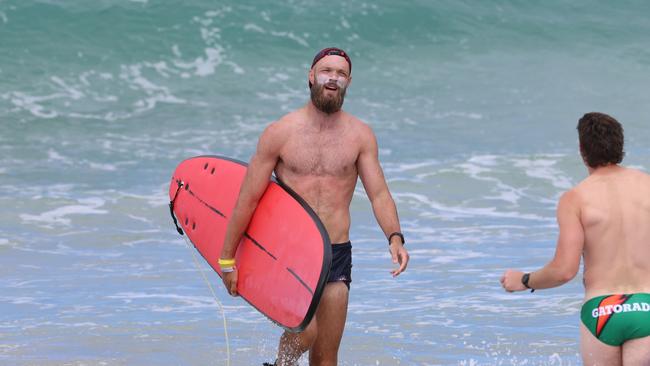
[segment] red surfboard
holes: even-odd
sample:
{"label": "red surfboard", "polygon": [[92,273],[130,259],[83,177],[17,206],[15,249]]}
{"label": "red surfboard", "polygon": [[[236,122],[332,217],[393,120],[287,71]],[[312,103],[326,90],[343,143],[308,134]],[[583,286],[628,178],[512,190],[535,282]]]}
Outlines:
{"label": "red surfboard", "polygon": [[[238,292],[247,302],[277,324],[290,331],[302,331],[309,323],[315,312],[328,276],[331,263],[331,243],[323,224],[315,213],[302,198],[278,180],[272,179],[261,199],[237,250],[236,257],[238,273]],[[196,248],[213,269],[221,276],[218,260],[222,249],[227,225],[237,200],[247,167],[245,163],[230,158],[215,156],[199,156],[185,160],[179,164],[172,176],[169,192],[171,213],[179,233],[185,233]]]}

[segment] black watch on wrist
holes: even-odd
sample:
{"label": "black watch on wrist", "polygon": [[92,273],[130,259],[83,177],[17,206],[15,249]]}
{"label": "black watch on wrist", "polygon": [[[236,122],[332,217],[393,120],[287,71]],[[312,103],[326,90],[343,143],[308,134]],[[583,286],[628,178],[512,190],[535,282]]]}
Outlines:
{"label": "black watch on wrist", "polygon": [[529,282],[531,273],[525,273],[522,277],[521,281],[524,286],[529,289],[531,289],[531,292],[533,292],[536,290],[532,288],[531,288],[528,283]]}
{"label": "black watch on wrist", "polygon": [[391,240],[393,236],[399,236],[403,245],[405,244],[405,240],[403,234],[400,232],[394,232],[390,234],[388,238],[388,243],[389,247],[391,244]]}

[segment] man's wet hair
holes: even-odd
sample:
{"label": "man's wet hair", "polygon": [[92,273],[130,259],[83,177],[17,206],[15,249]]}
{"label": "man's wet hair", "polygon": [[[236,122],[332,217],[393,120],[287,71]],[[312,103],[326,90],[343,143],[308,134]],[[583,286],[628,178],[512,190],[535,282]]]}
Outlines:
{"label": "man's wet hair", "polygon": [[592,112],[585,114],[579,121],[577,127],[582,157],[588,166],[594,168],[611,164],[618,164],[623,160],[624,154],[624,137],[622,125],[614,118],[604,113]]}

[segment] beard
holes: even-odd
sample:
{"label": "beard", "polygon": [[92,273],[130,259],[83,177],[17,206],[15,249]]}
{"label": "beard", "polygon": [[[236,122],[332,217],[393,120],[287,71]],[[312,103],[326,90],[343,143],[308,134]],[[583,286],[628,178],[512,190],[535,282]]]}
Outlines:
{"label": "beard", "polygon": [[336,83],[331,83],[321,84],[317,82],[312,85],[310,92],[312,102],[317,109],[327,114],[332,114],[341,110],[342,105],[343,105],[347,87],[343,88],[338,87],[336,91],[336,95],[325,95],[325,85],[336,85]]}

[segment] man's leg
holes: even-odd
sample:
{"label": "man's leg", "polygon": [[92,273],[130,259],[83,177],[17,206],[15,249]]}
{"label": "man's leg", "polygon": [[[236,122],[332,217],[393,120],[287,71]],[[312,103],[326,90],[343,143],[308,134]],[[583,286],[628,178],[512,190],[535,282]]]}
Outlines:
{"label": "man's leg", "polygon": [[623,349],[623,364],[626,366],[646,366],[650,365],[650,336],[640,338],[632,339],[625,342],[622,347]]}
{"label": "man's leg", "polygon": [[316,318],[313,318],[303,332],[297,333],[293,333],[285,331],[281,337],[278,349],[278,355],[276,363],[277,366],[292,366],[297,365],[297,362],[303,353],[310,349],[314,342],[315,341],[318,327]]}
{"label": "man's leg", "polygon": [[337,361],[338,351],[346,321],[349,291],[345,283],[340,281],[328,283],[324,289],[316,315],[319,327],[316,339],[310,351],[310,366],[337,366]]}
{"label": "man's leg", "polygon": [[610,346],[597,339],[582,323],[580,323],[581,343],[581,352],[584,366],[622,366],[622,356],[621,347]]}

